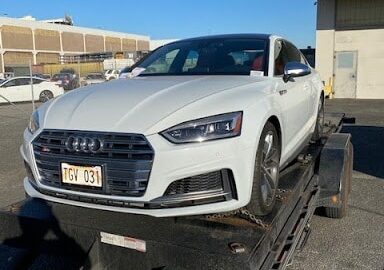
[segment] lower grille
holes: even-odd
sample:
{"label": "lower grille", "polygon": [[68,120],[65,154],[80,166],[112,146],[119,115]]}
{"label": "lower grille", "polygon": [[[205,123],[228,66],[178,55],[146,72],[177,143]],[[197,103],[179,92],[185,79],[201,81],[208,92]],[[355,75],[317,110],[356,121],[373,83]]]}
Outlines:
{"label": "lower grille", "polygon": [[[223,170],[206,174],[204,174],[176,181],[170,185],[166,192],[168,194],[147,202],[141,202],[125,200],[118,200],[111,198],[106,199],[96,198],[89,196],[83,196],[60,192],[55,192],[40,188],[32,182],[31,183],[34,188],[40,192],[49,196],[75,201],[95,204],[129,208],[152,209],[157,209],[194,206],[207,204],[227,201],[238,198],[232,172],[227,169],[223,169]],[[198,188],[189,189],[181,188],[181,185],[191,186],[188,182],[194,179],[195,185],[200,177],[203,177],[200,179],[212,179],[215,184],[203,185]],[[205,190],[201,187],[213,187],[213,189]],[[179,188],[177,192],[174,188],[177,184]],[[191,191],[187,193],[180,193],[184,191]],[[171,188],[175,191],[170,193]],[[220,188],[217,188],[219,184],[220,181]]]}
{"label": "lower grille", "polygon": [[[110,195],[131,196],[142,196],[145,192],[147,187],[154,156],[154,151],[144,136],[139,134],[130,134],[95,132],[51,130],[45,130],[32,142],[36,164],[41,178],[41,182],[46,185],[63,189]],[[62,162],[78,165],[83,165],[102,166],[104,171],[104,182],[102,188],[91,188],[72,185],[63,185],[60,178],[60,167]],[[84,151],[78,148],[79,151],[70,151],[65,143],[70,139],[75,137],[96,139],[101,142],[103,146],[101,150],[97,152]]]}
{"label": "lower grille", "polygon": [[203,174],[183,179],[172,182],[167,189],[164,195],[166,196],[173,195],[177,195],[196,192],[212,190],[218,190],[223,189],[223,187],[221,171],[210,172],[212,173]]}
{"label": "lower grille", "polygon": [[186,200],[191,199],[197,194],[202,194],[206,193],[208,197],[214,193],[218,194],[222,194],[225,198],[225,200],[233,199],[237,199],[237,194],[233,176],[232,171],[228,169],[222,169],[222,170],[194,176],[175,181],[170,184],[164,194],[161,200],[166,200],[171,198],[175,199]]}

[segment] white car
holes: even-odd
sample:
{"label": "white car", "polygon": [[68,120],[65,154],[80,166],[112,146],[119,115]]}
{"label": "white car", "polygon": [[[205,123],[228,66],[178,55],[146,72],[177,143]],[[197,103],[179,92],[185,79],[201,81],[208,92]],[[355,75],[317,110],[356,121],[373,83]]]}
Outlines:
{"label": "white car", "polygon": [[94,84],[102,83],[106,81],[103,74],[101,73],[89,73],[85,78],[85,80],[83,82],[83,86]]}
{"label": "white car", "polygon": [[128,66],[124,68],[120,71],[119,76],[118,78],[121,79],[128,79],[132,77],[131,75],[132,67]]}
{"label": "white car", "polygon": [[[31,81],[30,77],[14,77],[0,83],[0,103],[31,101],[32,99]],[[33,94],[34,100],[38,100],[44,102],[51,99],[64,93],[64,89],[54,83],[38,77],[32,77],[33,85]]]}
{"label": "white car", "polygon": [[109,69],[111,70],[106,70],[104,74],[105,80],[108,81],[114,79],[118,79],[119,77],[119,70]]}
{"label": "white car", "polygon": [[299,50],[291,43],[277,36],[257,34],[241,34],[204,37],[178,41],[167,45],[157,50],[138,63],[133,70],[136,76],[129,80],[118,80],[73,91],[45,104],[33,113],[29,126],[25,131],[21,153],[25,161],[28,176],[24,180],[24,187],[29,196],[61,203],[106,210],[143,214],[161,217],[205,214],[230,211],[244,207],[256,215],[266,215],[273,209],[280,171],[293,159],[310,139],[318,140],[322,132],[323,98],[322,84],[317,72],[311,68]]}

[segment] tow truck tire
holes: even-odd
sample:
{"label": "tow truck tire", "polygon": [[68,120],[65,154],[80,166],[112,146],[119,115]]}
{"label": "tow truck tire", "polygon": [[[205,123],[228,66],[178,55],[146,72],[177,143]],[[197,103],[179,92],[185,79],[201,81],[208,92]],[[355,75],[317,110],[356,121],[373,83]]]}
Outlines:
{"label": "tow truck tire", "polygon": [[279,167],[281,152],[281,147],[278,133],[275,127],[271,122],[267,122],[264,127],[260,138],[256,155],[251,198],[249,203],[245,208],[253,214],[259,216],[264,216],[269,214],[273,209],[276,199],[276,192],[278,187],[279,173]]}
{"label": "tow truck tire", "polygon": [[320,140],[323,134],[324,120],[324,99],[323,95],[321,95],[318,107],[317,117],[315,129],[312,136],[311,141],[316,142]]}

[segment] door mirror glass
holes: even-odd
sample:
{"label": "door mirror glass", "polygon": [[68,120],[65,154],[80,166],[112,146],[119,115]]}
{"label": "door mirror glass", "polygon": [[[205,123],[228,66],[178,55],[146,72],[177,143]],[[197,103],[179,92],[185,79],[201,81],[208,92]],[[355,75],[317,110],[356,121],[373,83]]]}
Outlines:
{"label": "door mirror glass", "polygon": [[284,74],[283,78],[284,82],[288,82],[289,81],[293,78],[298,77],[305,76],[311,73],[311,68],[308,66],[302,63],[298,62],[288,62],[285,66],[284,70]]}

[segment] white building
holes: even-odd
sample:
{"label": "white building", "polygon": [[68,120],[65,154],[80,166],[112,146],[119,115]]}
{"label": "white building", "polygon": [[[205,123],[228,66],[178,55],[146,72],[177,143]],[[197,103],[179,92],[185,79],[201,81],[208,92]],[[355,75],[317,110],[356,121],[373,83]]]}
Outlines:
{"label": "white building", "polygon": [[326,85],[332,85],[335,98],[384,98],[384,0],[317,0],[318,10],[316,41],[316,68],[320,73]]}
{"label": "white building", "polygon": [[20,19],[0,17],[0,73],[18,69],[21,70],[27,68],[30,62],[36,65],[50,63],[59,63],[62,56],[67,56],[94,53],[113,52],[136,52],[149,51],[149,37],[147,36],[95,29],[62,24],[56,21],[54,23],[50,22],[38,21],[31,17]]}

